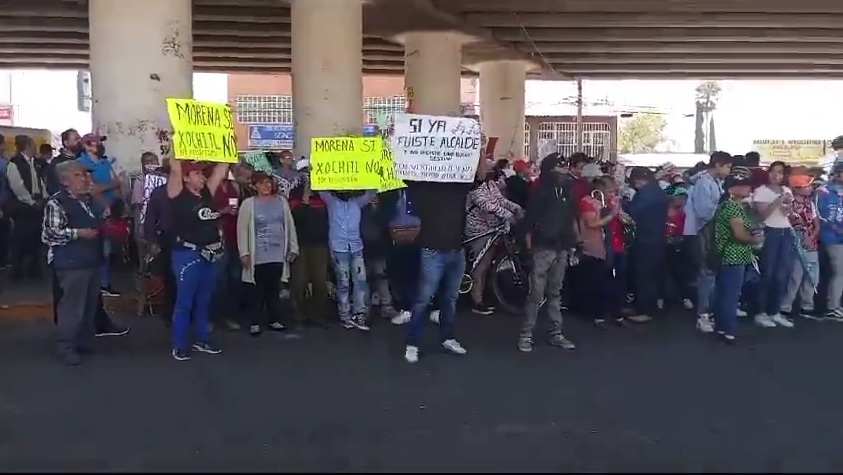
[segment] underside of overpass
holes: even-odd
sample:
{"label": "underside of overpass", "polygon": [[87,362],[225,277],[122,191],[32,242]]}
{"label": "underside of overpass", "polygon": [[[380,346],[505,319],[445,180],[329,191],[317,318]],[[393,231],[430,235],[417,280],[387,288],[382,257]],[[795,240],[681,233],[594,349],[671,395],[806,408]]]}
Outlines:
{"label": "underside of overpass", "polygon": [[[498,59],[526,59],[536,65],[531,75],[552,79],[583,78],[843,78],[843,38],[839,28],[843,21],[843,1],[837,0],[370,0],[363,6],[363,70],[369,74],[404,74],[404,47],[397,39],[408,31],[460,31],[473,39],[463,46],[462,64],[465,71],[476,71],[480,63]],[[197,71],[278,73],[291,71],[291,7],[281,0],[193,0],[193,66]],[[88,1],[84,0],[8,0],[0,8],[0,68],[30,68],[87,69],[89,65]]]}

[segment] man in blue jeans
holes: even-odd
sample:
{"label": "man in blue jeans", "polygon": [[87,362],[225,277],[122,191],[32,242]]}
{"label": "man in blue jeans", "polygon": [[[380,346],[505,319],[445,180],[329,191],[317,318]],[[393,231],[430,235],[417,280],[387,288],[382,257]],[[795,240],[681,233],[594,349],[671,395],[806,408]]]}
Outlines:
{"label": "man in blue jeans", "polygon": [[[468,194],[474,183],[453,183],[407,182],[409,199],[414,205],[414,210],[421,223],[416,243],[421,247],[419,287],[409,324],[405,353],[405,360],[410,363],[418,362],[420,337],[428,312],[428,307],[435,295],[438,299],[440,308],[439,321],[440,338],[443,349],[461,356],[467,352],[454,337],[454,327],[457,301],[461,279],[465,269],[465,260],[462,245],[466,214],[465,205]],[[476,173],[477,177],[485,177],[485,163],[481,157]]]}

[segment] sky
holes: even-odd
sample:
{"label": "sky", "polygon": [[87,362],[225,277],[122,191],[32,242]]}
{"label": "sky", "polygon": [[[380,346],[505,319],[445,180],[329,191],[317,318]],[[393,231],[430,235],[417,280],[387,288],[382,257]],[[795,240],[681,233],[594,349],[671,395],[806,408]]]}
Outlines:
{"label": "sky", "polygon": [[[828,140],[843,133],[843,127],[837,122],[843,101],[843,81],[730,81],[719,81],[722,90],[714,119],[718,148],[735,153],[741,153],[751,150],[752,141],[758,139],[815,139]],[[668,124],[666,132],[669,138],[677,143],[677,151],[693,151],[694,127],[694,90],[700,82],[691,80],[651,81],[626,80],[622,81],[583,81],[584,103],[606,100],[618,107],[627,106],[635,108],[652,107],[663,111]],[[545,114],[555,103],[576,97],[576,83],[569,82],[528,81],[526,98],[528,113]],[[567,105],[564,114],[576,115],[576,106]],[[607,108],[591,107],[595,113],[605,112]]]}
{"label": "sky", "polygon": [[[718,148],[738,154],[750,150],[753,139],[829,139],[843,133],[837,122],[843,101],[843,81],[720,81],[722,91],[715,115]],[[0,102],[15,103],[15,125],[59,131],[71,127],[81,130],[91,130],[91,113],[77,112],[76,71],[20,70],[0,71]],[[688,80],[657,81],[626,80],[622,81],[583,81],[584,103],[609,102],[612,110],[652,108],[662,112],[668,123],[667,137],[676,143],[675,152],[693,150],[694,112],[694,90],[699,81]],[[548,81],[528,81],[526,94],[527,114],[556,115],[575,115],[576,84],[572,82]],[[194,94],[197,99],[219,102],[227,101],[227,80],[224,74],[195,73],[194,78]],[[611,108],[588,105],[584,113],[605,114]]]}

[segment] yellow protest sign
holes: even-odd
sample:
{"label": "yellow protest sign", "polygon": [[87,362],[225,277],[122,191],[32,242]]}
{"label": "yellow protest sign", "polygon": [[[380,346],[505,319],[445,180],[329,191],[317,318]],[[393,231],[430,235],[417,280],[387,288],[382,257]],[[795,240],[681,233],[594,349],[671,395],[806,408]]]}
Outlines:
{"label": "yellow protest sign", "polygon": [[383,152],[381,156],[381,164],[382,170],[380,187],[378,188],[378,192],[385,192],[406,187],[406,185],[395,173],[394,163],[390,147],[385,143],[383,148]]}
{"label": "yellow protest sign", "polygon": [[237,163],[238,159],[237,146],[233,118],[230,107],[226,104],[220,104],[189,99],[180,99],[166,98],[168,114],[173,127],[172,141],[174,158],[178,159],[230,163]]}
{"label": "yellow protest sign", "polygon": [[379,190],[382,181],[381,174],[383,170],[381,163],[383,151],[383,140],[378,137],[330,137],[311,139],[310,160],[310,182],[312,190]]}
{"label": "yellow protest sign", "polygon": [[763,163],[769,163],[776,161],[783,161],[788,164],[810,166],[818,164],[824,156],[826,152],[826,145],[824,140],[815,139],[789,140],[763,139],[765,140],[753,140],[753,150],[759,153]]}

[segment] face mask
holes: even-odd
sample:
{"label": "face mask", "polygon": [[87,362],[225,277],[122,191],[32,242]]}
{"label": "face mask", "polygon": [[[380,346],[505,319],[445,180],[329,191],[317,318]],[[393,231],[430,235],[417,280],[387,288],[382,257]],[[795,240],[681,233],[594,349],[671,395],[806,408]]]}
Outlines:
{"label": "face mask", "polygon": [[98,144],[97,147],[97,155],[102,156],[106,155],[105,154],[105,148],[102,144]]}
{"label": "face mask", "polygon": [[158,165],[152,164],[148,164],[143,166],[143,170],[148,173],[154,172],[155,171],[159,168]]}

